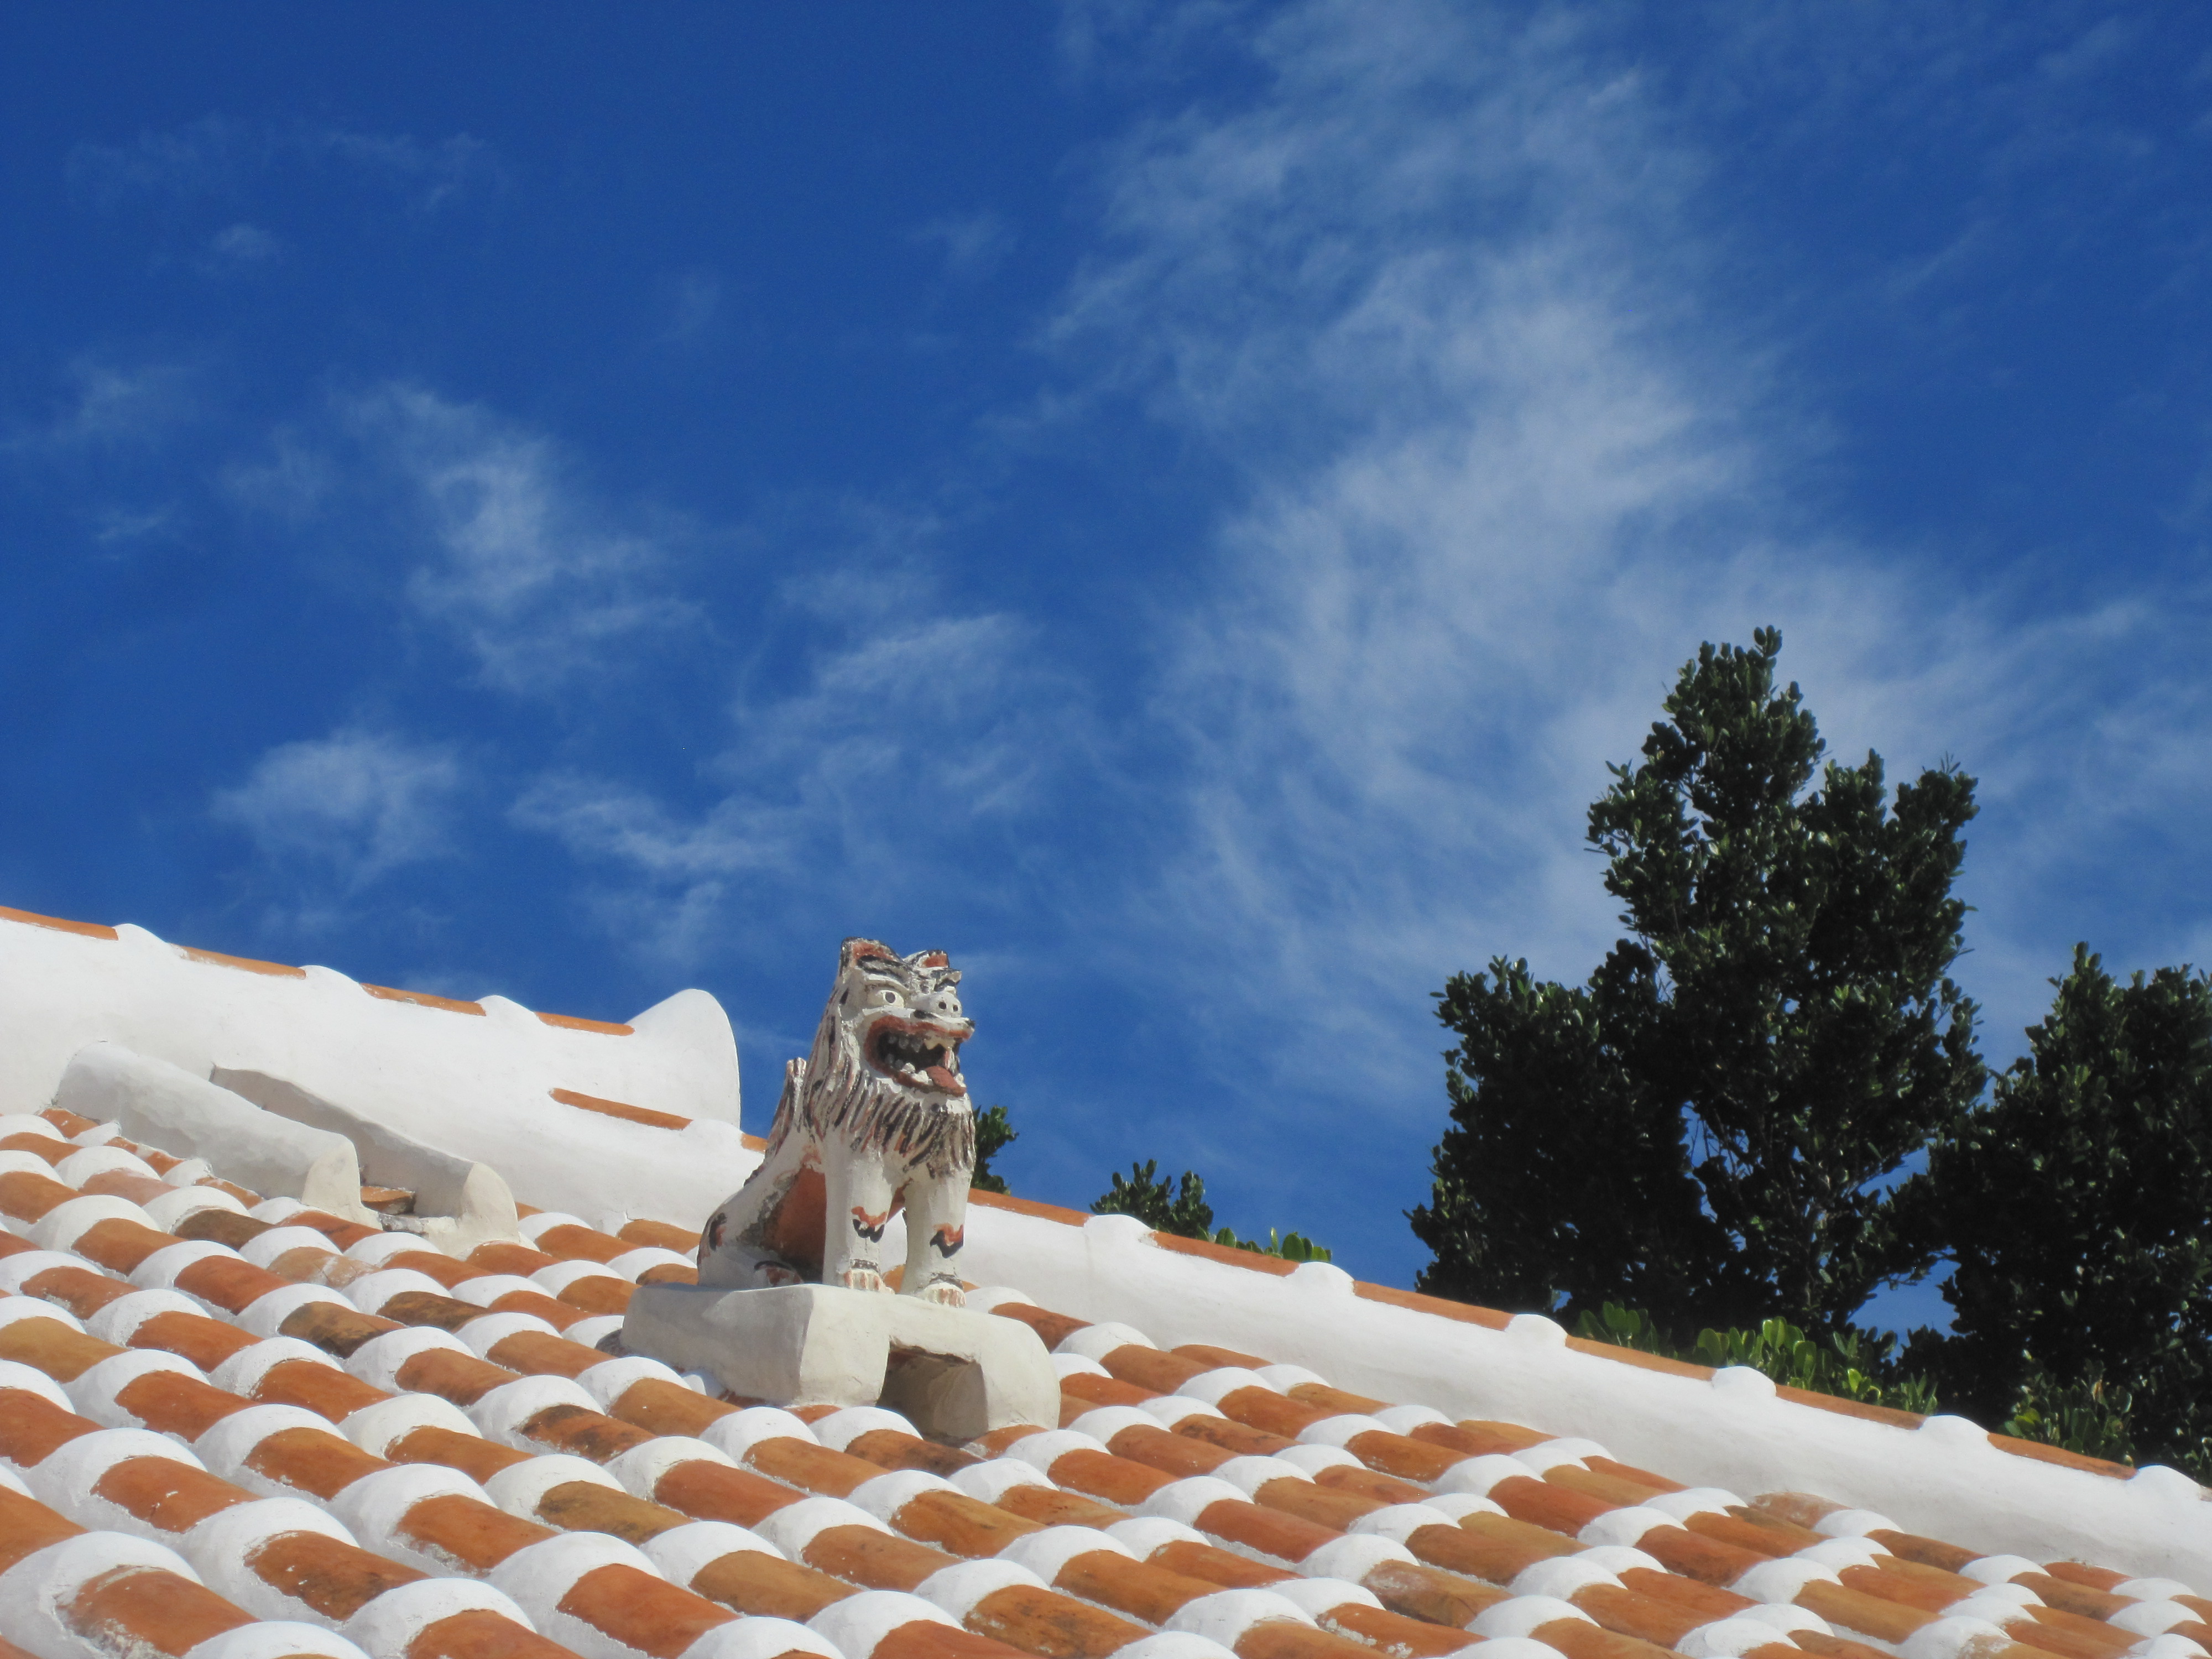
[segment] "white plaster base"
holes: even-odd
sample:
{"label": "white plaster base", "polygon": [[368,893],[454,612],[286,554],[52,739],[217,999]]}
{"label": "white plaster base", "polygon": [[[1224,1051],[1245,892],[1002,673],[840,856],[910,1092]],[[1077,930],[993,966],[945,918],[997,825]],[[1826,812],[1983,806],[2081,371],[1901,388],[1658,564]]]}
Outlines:
{"label": "white plaster base", "polygon": [[1020,1424],[1056,1425],[1060,1402],[1058,1377],[1036,1334],[1015,1322],[902,1296],[813,1285],[737,1291],[678,1285],[647,1285],[633,1294],[623,1324],[623,1341],[629,1351],[715,1376],[735,1395],[785,1404],[884,1405],[905,1415],[923,1435],[962,1443],[994,1428]]}

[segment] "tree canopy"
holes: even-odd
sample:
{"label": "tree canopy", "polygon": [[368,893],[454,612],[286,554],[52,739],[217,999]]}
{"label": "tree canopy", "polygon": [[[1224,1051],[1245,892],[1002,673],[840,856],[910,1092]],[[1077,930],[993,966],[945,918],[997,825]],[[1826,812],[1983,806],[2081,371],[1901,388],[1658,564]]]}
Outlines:
{"label": "tree canopy", "polygon": [[1844,1329],[1873,1289],[1926,1254],[1897,1229],[1884,1182],[1965,1113],[1985,1080],[1973,1041],[1976,1008],[1950,979],[1966,908],[1952,893],[1974,808],[1973,781],[1947,763],[1887,794],[1878,754],[1853,767],[1831,763],[1797,685],[1775,686],[1779,632],[1760,629],[1751,649],[1708,643],[1683,670],[1636,763],[1612,767],[1613,785],[1589,811],[1588,841],[1608,856],[1605,882],[1628,930],[1582,988],[1538,980],[1524,962],[1494,958],[1487,973],[1455,975],[1439,998],[1439,1016],[1460,1039],[1449,1055],[1451,1121],[1434,1154],[1432,1200],[1408,1218],[1436,1257],[1419,1281],[1431,1292],[1575,1314],[1625,1302],[1671,1328],[1752,1324],[1780,1314],[1823,1334]]}
{"label": "tree canopy", "polygon": [[2111,1389],[2136,1450],[2202,1469],[2212,1466],[2212,988],[2203,975],[2170,967],[2118,982],[2084,946],[2078,946],[2048,1016],[2027,1032],[2031,1051],[1996,1079],[1990,1100],[1933,1150],[1927,1171],[1900,1192],[1900,1203],[1929,1246],[1947,1249],[1957,1265],[1943,1291],[1954,1313],[1948,1340],[1920,1339],[1912,1352],[1968,1413],[1999,1422],[2022,1395],[2058,1387]]}

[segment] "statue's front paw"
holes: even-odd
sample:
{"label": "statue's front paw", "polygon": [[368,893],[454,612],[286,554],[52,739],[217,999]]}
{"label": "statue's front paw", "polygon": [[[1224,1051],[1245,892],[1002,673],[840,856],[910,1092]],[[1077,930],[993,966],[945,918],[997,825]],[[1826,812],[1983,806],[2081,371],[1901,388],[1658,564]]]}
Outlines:
{"label": "statue's front paw", "polygon": [[964,1308],[966,1304],[964,1290],[957,1280],[937,1279],[930,1282],[918,1293],[920,1298],[949,1308]]}
{"label": "statue's front paw", "polygon": [[881,1273],[874,1267],[856,1266],[844,1270],[840,1274],[840,1283],[846,1287],[859,1291],[882,1291],[886,1289]]}

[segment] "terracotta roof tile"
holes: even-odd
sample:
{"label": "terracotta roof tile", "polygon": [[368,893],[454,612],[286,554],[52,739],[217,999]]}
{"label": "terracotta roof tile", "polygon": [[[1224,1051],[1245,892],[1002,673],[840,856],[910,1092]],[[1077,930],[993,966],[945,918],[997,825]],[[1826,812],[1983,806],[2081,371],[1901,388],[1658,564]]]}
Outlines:
{"label": "terracotta roof tile", "polygon": [[[892,1413],[748,1408],[662,1366],[605,1347],[637,1283],[690,1278],[697,1234],[670,1219],[589,1220],[520,1204],[525,1237],[452,1254],[207,1175],[198,1188],[166,1179],[185,1164],[58,1110],[0,1139],[0,1565],[34,1595],[0,1600],[0,1637],[40,1654],[176,1654],[256,1622],[273,1625],[258,1653],[596,1658],[1103,1659],[1169,1629],[1200,1633],[1243,1659],[1430,1659],[1485,1639],[1531,1638],[1569,1659],[2179,1659],[2212,1650],[2211,1588],[1932,1537],[1807,1493],[1728,1492],[1705,1469],[1611,1455],[1586,1401],[1566,1391],[1522,1424],[1401,1402],[1349,1352],[1278,1364],[1249,1320],[1238,1340],[1160,1347],[1140,1326],[1191,1327],[1164,1303],[1089,1319],[985,1285],[973,1304],[1036,1330],[1062,1370],[1061,1426],[997,1432],[963,1449],[922,1440]],[[1333,1268],[1152,1237],[1194,1296],[1339,1297],[1523,1354],[1559,1350],[1651,1390],[1718,1389],[1727,1376],[1565,1338],[1553,1326],[1353,1281]],[[1761,1396],[1919,1443],[1947,1425],[1781,1390]],[[556,1088],[554,1100],[635,1124],[681,1131],[691,1120]],[[1091,1218],[978,1193],[976,1209],[1051,1232]],[[1989,1437],[2060,1478],[2117,1480],[2132,1472]],[[480,1014],[483,1006],[365,987],[375,996]],[[540,1016],[592,1034],[630,1029]]]}

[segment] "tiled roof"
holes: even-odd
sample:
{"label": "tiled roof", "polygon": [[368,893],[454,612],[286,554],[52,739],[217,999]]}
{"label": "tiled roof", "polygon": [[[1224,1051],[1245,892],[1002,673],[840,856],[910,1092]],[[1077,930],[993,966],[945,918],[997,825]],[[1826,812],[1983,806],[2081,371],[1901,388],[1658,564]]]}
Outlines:
{"label": "tiled roof", "polygon": [[[1560,1390],[1512,1421],[1455,1413],[1381,1389],[1396,1360],[1358,1347],[1361,1317],[1409,1322],[1443,1354],[1455,1341],[1551,1343],[1539,1322],[1352,1283],[1341,1273],[1149,1236],[1134,1224],[977,1194],[978,1217],[1024,1244],[979,1255],[1007,1283],[975,1287],[969,1304],[1036,1329],[1062,1377],[1060,1427],[999,1430],[965,1449],[930,1443],[881,1408],[787,1410],[715,1397],[708,1383],[618,1350],[623,1310],[637,1282],[690,1279],[694,1235],[677,1219],[591,1220],[525,1206],[524,1242],[479,1243],[463,1257],[253,1190],[51,1106],[0,1121],[0,1638],[48,1659],[282,1659],[290,1655],[461,1659],[572,1653],[594,1659],[1425,1659],[1482,1644],[1489,1659],[1803,1658],[2199,1659],[2212,1650],[2212,1585],[2135,1576],[2130,1562],[2028,1559],[1968,1532],[1942,1539],[1807,1491],[1723,1491],[1705,1451],[1657,1469],[1601,1442],[1632,1427],[1609,1401],[1705,1399],[1729,1378],[1594,1345],[1551,1344],[1606,1385]],[[2035,1462],[1983,1440],[1976,1454],[2067,1491],[2136,1485],[2124,1470]],[[1796,1421],[1940,1443],[1925,1425],[1789,1406],[1747,1385],[1741,1400]],[[1060,1257],[1107,1262],[1127,1304],[1094,1298]],[[1271,1297],[1304,1297],[1322,1314],[1269,1324]],[[657,1111],[586,1095],[569,1104]]]}

